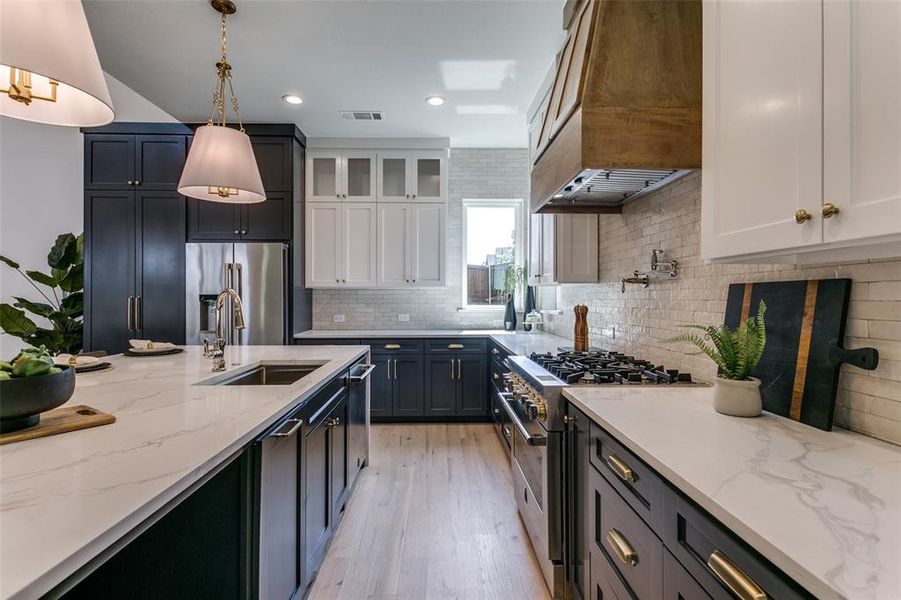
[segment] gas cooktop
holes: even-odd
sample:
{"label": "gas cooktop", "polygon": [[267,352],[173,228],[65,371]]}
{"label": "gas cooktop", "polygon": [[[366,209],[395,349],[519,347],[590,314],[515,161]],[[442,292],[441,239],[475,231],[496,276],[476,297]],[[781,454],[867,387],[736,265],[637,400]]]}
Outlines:
{"label": "gas cooktop", "polygon": [[614,384],[637,385],[647,384],[654,385],[706,385],[705,383],[694,381],[690,373],[672,369],[667,369],[660,365],[617,352],[593,349],[586,352],[577,352],[562,348],[559,353],[531,353],[530,359],[564,382],[571,385],[593,385]]}

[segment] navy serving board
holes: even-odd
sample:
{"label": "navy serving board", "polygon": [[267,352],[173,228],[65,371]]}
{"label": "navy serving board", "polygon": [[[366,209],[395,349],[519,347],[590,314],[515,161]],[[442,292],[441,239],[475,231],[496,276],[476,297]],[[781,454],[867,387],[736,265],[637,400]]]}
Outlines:
{"label": "navy serving board", "polygon": [[763,408],[768,411],[827,431],[832,429],[840,366],[844,361],[864,369],[874,369],[878,362],[878,352],[872,348],[846,350],[841,347],[844,339],[851,285],[851,279],[738,283],[729,285],[725,324],[733,328],[755,313],[762,298],[767,306],[765,317],[767,342],[763,355],[754,375],[760,378]]}

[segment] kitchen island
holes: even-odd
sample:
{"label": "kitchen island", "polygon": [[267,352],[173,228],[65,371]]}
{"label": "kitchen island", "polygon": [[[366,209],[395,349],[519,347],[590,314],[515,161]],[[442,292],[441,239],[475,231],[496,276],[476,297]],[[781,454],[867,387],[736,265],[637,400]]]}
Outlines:
{"label": "kitchen island", "polygon": [[[367,353],[367,347],[233,346],[225,349],[226,372],[214,373],[199,347],[187,347],[184,353],[157,357],[109,356],[114,369],[77,375],[76,392],[67,405],[83,404],[114,415],[115,424],[2,446],[0,451],[0,598],[32,598],[46,593],[84,567],[242,450],[269,428],[306,402]],[[290,364],[323,363],[309,375],[289,385],[255,386],[198,385],[218,382],[253,368],[262,361]]]}

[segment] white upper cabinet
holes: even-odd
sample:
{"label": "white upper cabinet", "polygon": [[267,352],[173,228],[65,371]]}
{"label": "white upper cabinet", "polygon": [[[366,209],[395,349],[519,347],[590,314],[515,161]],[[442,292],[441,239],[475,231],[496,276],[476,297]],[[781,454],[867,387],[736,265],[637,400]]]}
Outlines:
{"label": "white upper cabinet", "polygon": [[377,285],[377,206],[373,203],[348,203],[343,206],[342,233],[342,257],[343,271],[342,284],[351,287],[369,287]]}
{"label": "white upper cabinet", "polygon": [[424,204],[413,203],[411,207],[412,215],[410,232],[411,264],[411,284],[419,287],[438,286],[444,286],[446,282],[446,242],[445,205],[436,203]]}
{"label": "white upper cabinet", "polygon": [[375,203],[316,202],[306,206],[305,242],[306,248],[306,288],[341,287],[374,287],[377,282],[377,215]]}
{"label": "white upper cabinet", "polygon": [[410,283],[411,276],[410,259],[411,252],[410,241],[411,216],[412,208],[410,203],[379,203],[378,208],[378,285],[388,287],[402,287]]}
{"label": "white upper cabinet", "polygon": [[589,283],[598,281],[598,216],[593,214],[531,214],[530,219],[529,285],[538,285],[574,283]]}
{"label": "white upper cabinet", "polygon": [[379,202],[444,202],[446,198],[446,151],[417,150],[419,151],[378,151]]}
{"label": "white upper cabinet", "polygon": [[898,235],[901,230],[901,1],[864,1],[830,0],[824,4],[824,196],[824,242],[845,242],[880,236]]}
{"label": "white upper cabinet", "polygon": [[901,3],[837,0],[819,1],[761,2],[752,0],[707,0],[704,4],[704,84],[702,199],[702,257],[722,261],[763,262],[788,259],[803,262],[869,256],[890,256],[901,251]]}
{"label": "white upper cabinet", "polygon": [[306,196],[307,201],[320,202],[350,201],[357,202],[368,202],[375,201],[377,188],[376,152],[358,151],[324,150],[314,149],[307,152]]}

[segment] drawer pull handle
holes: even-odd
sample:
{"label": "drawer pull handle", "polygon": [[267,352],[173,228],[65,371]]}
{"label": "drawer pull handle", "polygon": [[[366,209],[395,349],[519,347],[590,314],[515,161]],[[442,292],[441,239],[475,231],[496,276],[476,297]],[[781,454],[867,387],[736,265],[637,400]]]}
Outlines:
{"label": "drawer pull handle", "polygon": [[639,561],[638,555],[620,532],[615,529],[609,529],[606,535],[606,540],[608,544],[621,561],[625,564],[631,567],[635,567]]}
{"label": "drawer pull handle", "polygon": [[622,480],[632,484],[636,483],[638,479],[637,476],[631,468],[615,455],[611,454],[605,460],[606,463],[611,470]]}
{"label": "drawer pull handle", "polygon": [[741,600],[767,600],[769,595],[729,559],[718,550],[714,550],[707,560],[707,565],[718,579]]}
{"label": "drawer pull handle", "polygon": [[448,349],[464,349],[465,346],[463,344],[453,343],[452,344],[448,344]]}
{"label": "drawer pull handle", "polygon": [[392,350],[396,350],[401,348],[401,344],[384,344],[384,349]]}
{"label": "drawer pull handle", "polygon": [[499,354],[499,350],[496,348],[492,348],[492,353],[495,354]]}

